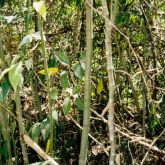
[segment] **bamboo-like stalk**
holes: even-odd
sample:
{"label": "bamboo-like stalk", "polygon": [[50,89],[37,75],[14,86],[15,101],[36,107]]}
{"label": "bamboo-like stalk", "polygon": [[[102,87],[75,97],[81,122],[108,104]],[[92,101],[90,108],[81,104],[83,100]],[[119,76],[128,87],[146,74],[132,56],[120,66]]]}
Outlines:
{"label": "bamboo-like stalk", "polygon": [[10,133],[9,129],[10,131],[8,124],[7,113],[5,112],[0,108],[0,124],[2,128],[2,132],[4,139],[5,140],[7,144],[8,158],[7,164],[9,165],[12,164],[11,148],[10,141]]}
{"label": "bamboo-like stalk", "polygon": [[[110,156],[109,161],[109,165],[114,165],[115,153],[115,136],[114,119],[114,89],[115,85],[114,78],[114,70],[112,58],[112,28],[113,28],[112,24],[114,24],[116,13],[117,3],[119,2],[115,1],[114,8],[113,7],[113,1],[111,0],[110,5],[110,12],[112,13],[109,13],[107,2],[104,0],[100,1],[102,2],[103,10],[105,18],[105,41],[106,53],[107,63],[107,67],[109,82],[109,108],[108,123],[110,140],[111,148]],[[109,19],[111,20],[111,24],[110,25],[108,20],[107,22],[107,18],[109,21]]]}
{"label": "bamboo-like stalk", "polygon": [[20,142],[22,150],[23,157],[24,161],[24,165],[27,165],[29,163],[27,154],[27,150],[25,144],[23,140],[23,137],[22,137],[24,133],[24,128],[23,123],[22,112],[20,99],[19,92],[19,88],[18,86],[15,92],[16,109],[16,111],[18,122],[19,132],[20,138]]}
{"label": "bamboo-like stalk", "polygon": [[81,140],[80,156],[79,161],[79,165],[85,165],[87,160],[88,144],[88,136],[90,125],[90,111],[91,93],[91,65],[93,49],[93,32],[92,28],[93,18],[93,12],[91,7],[89,5],[88,7],[88,2],[92,7],[93,5],[93,1],[91,0],[86,0],[86,57],[85,74],[85,78],[84,97],[84,103],[83,122],[83,128]]}
{"label": "bamboo-like stalk", "polygon": [[53,156],[53,140],[54,134],[53,125],[52,110],[52,102],[50,94],[50,77],[48,71],[47,59],[46,54],[45,42],[43,36],[43,24],[40,16],[38,14],[38,27],[40,31],[41,35],[41,39],[42,53],[44,61],[44,66],[46,78],[46,84],[48,96],[48,107],[49,111],[50,127],[50,152],[52,158]]}
{"label": "bamboo-like stalk", "polygon": [[[8,158],[8,162],[6,162],[10,165],[12,162],[11,150],[10,139],[10,133],[9,129],[10,130],[8,122],[8,116],[7,112],[2,111],[1,107],[0,110],[3,112],[0,112],[0,124],[2,127],[2,132],[4,137],[4,141],[5,139],[7,144]],[[3,49],[3,43],[2,39],[1,26],[0,27],[0,58],[2,65],[1,67],[3,68],[4,66],[4,69],[7,65],[6,63],[4,54]],[[2,103],[5,107],[6,109],[8,106],[8,104],[7,99],[4,98],[4,101]]]}

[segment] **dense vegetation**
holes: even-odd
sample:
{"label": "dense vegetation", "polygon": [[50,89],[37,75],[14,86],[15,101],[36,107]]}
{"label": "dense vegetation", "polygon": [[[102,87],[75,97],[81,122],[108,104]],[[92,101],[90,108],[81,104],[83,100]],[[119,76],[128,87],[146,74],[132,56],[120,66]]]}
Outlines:
{"label": "dense vegetation", "polygon": [[[47,164],[103,164],[129,165],[134,164],[165,164],[165,159],[165,48],[165,2],[161,0],[93,0],[50,0],[44,1],[22,0],[0,0],[0,165]],[[87,155],[87,160],[83,157]]]}

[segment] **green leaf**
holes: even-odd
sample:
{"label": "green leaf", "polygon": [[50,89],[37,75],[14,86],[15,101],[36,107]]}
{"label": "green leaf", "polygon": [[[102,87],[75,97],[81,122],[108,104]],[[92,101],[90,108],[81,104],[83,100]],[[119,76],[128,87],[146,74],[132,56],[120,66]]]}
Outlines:
{"label": "green leaf", "polygon": [[0,102],[2,102],[7,95],[9,91],[10,87],[10,84],[8,80],[4,80],[1,85],[0,88]]}
{"label": "green leaf", "polygon": [[47,154],[50,150],[51,143],[51,139],[49,139],[47,141],[46,148],[46,152]]}
{"label": "green leaf", "polygon": [[63,52],[57,51],[56,50],[55,55],[56,57],[59,62],[64,65],[69,65],[70,63],[69,59],[68,58]]}
{"label": "green leaf", "polygon": [[50,124],[48,119],[47,118],[45,119],[41,122],[41,127],[40,125],[41,131],[41,133],[43,137],[44,141],[47,141],[50,131]]}
{"label": "green leaf", "polygon": [[100,94],[103,90],[103,83],[102,79],[99,79],[98,81],[97,90],[97,94]]}
{"label": "green leaf", "polygon": [[64,99],[63,108],[64,115],[67,115],[69,113],[71,106],[71,102],[69,97],[68,97]]}
{"label": "green leaf", "polygon": [[35,123],[32,128],[31,135],[32,138],[37,144],[40,136],[41,129],[40,128],[40,123]]}
{"label": "green leaf", "polygon": [[14,65],[14,67],[11,67],[13,68],[9,71],[8,75],[9,73],[9,79],[12,86],[15,92],[19,84],[21,87],[23,83],[22,70],[22,62],[18,62],[20,63]]}
{"label": "green leaf", "polygon": [[33,2],[33,6],[36,11],[41,15],[39,16],[42,16],[45,21],[46,19],[46,10],[45,1],[42,0],[38,2]]}
{"label": "green leaf", "polygon": [[58,96],[58,91],[57,87],[53,87],[50,92],[50,96],[52,100],[56,100]]}
{"label": "green leaf", "polygon": [[80,90],[80,86],[74,86],[72,91],[73,95],[78,94]]}
{"label": "green leaf", "polygon": [[83,76],[84,73],[83,68],[82,68],[80,63],[77,63],[72,67],[74,72],[75,76],[81,80],[82,80]]}
{"label": "green leaf", "polygon": [[60,83],[63,89],[65,90],[68,86],[68,76],[66,71],[63,71],[60,76]]}
{"label": "green leaf", "polygon": [[79,111],[83,111],[84,109],[84,105],[82,101],[78,96],[75,100],[75,105]]}

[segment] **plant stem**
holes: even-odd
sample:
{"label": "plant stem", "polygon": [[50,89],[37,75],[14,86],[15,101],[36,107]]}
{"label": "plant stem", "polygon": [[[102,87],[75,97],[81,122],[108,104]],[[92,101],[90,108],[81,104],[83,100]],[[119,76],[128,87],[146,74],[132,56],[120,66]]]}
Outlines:
{"label": "plant stem", "polygon": [[[110,12],[112,13],[109,13],[107,2],[105,0],[101,0],[102,4],[105,18],[105,41],[106,51],[107,65],[107,69],[109,81],[109,111],[108,122],[110,141],[111,146],[111,150],[109,160],[109,165],[114,165],[115,153],[115,136],[114,119],[114,86],[115,88],[114,76],[113,72],[114,72],[113,62],[112,55],[112,31],[113,27],[112,24],[114,24],[117,10],[117,1],[115,1],[113,9],[113,1],[111,0],[110,5]],[[109,24],[109,21],[106,21],[110,19],[111,20],[111,24]]]}
{"label": "plant stem", "polygon": [[22,151],[24,161],[24,165],[28,165],[29,164],[28,161],[27,150],[25,144],[23,140],[23,137],[22,137],[24,133],[24,128],[23,123],[22,112],[20,99],[19,92],[19,88],[18,86],[15,92],[16,108],[17,117],[18,121],[19,132],[20,136],[20,140]]}
{"label": "plant stem", "polygon": [[41,35],[41,41],[42,51],[44,62],[44,66],[46,77],[46,84],[48,96],[48,107],[49,111],[50,127],[50,139],[51,143],[50,148],[51,157],[53,157],[53,133],[54,135],[53,127],[52,112],[52,102],[50,94],[50,77],[48,73],[48,69],[47,60],[46,53],[45,42],[43,36],[43,27],[41,18],[38,14],[39,28]]}
{"label": "plant stem", "polygon": [[86,6],[86,57],[85,74],[85,78],[84,97],[84,103],[83,122],[83,128],[81,140],[80,156],[79,161],[79,165],[85,165],[87,160],[88,144],[88,136],[90,125],[90,111],[91,93],[91,65],[93,49],[93,32],[92,28],[93,18],[93,13],[92,8],[88,6],[88,2],[92,7],[93,5],[93,1],[91,0],[85,0],[87,1]]}

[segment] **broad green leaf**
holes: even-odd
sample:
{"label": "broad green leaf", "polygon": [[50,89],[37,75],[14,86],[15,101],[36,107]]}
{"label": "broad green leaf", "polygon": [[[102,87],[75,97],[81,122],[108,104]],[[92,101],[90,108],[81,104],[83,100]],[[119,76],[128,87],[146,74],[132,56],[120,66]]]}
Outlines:
{"label": "broad green leaf", "polygon": [[42,1],[34,2],[33,1],[33,6],[36,11],[41,15],[39,16],[42,16],[45,21],[46,19],[46,10],[45,1],[41,0]]}
{"label": "broad green leaf", "polygon": [[50,131],[50,123],[48,119],[47,118],[45,119],[41,122],[41,127],[40,125],[41,131],[41,133],[43,137],[44,141],[46,141],[49,135]]}
{"label": "broad green leaf", "polygon": [[53,87],[50,92],[50,96],[52,100],[53,100],[57,99],[58,95],[58,89],[55,87]]}
{"label": "broad green leaf", "polygon": [[41,129],[40,128],[40,123],[35,123],[32,128],[31,135],[32,138],[37,144],[40,136]]}
{"label": "broad green leaf", "polygon": [[[52,68],[48,68],[48,74],[51,76],[56,74],[57,72],[58,74],[58,68],[56,68],[50,67]],[[45,69],[43,69],[37,73],[40,73],[38,74],[46,75],[46,73]]]}
{"label": "broad green leaf", "polygon": [[72,91],[73,95],[78,94],[80,90],[80,86],[74,86]]}
{"label": "broad green leaf", "polygon": [[97,94],[100,94],[103,90],[103,83],[102,79],[99,79],[98,81],[97,90]]}
{"label": "broad green leaf", "polygon": [[51,139],[49,139],[47,140],[46,149],[46,153],[48,153],[50,151]]}
{"label": "broad green leaf", "polygon": [[7,95],[9,91],[10,87],[10,84],[8,80],[4,80],[1,85],[0,88],[0,102],[2,102]]}
{"label": "broad green leaf", "polygon": [[63,52],[57,51],[56,50],[55,55],[56,57],[59,62],[64,65],[69,65],[70,63],[69,59],[68,58]]}
{"label": "broad green leaf", "polygon": [[31,43],[33,39],[31,35],[29,34],[25,36],[21,42],[18,47],[18,49],[22,47],[23,45]]}
{"label": "broad green leaf", "polygon": [[68,86],[68,76],[66,71],[63,71],[60,76],[60,83],[63,89],[65,90]]}
{"label": "broad green leaf", "polygon": [[84,109],[84,105],[82,101],[78,96],[77,99],[76,97],[74,104],[75,102],[75,105],[79,111],[83,111]]}
{"label": "broad green leaf", "polygon": [[19,84],[19,86],[22,86],[23,82],[22,71],[22,62],[18,62],[20,63],[14,65],[14,67],[11,67],[13,68],[9,71],[8,75],[9,73],[9,79],[12,86],[15,92]]}
{"label": "broad green leaf", "polygon": [[81,80],[82,80],[83,76],[84,73],[83,68],[82,68],[80,63],[76,63],[73,67],[73,69],[75,76]]}
{"label": "broad green leaf", "polygon": [[68,97],[64,99],[63,108],[64,115],[67,115],[69,113],[71,106],[71,102],[69,97]]}

